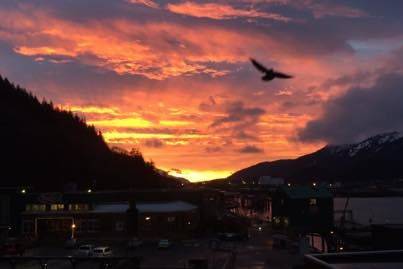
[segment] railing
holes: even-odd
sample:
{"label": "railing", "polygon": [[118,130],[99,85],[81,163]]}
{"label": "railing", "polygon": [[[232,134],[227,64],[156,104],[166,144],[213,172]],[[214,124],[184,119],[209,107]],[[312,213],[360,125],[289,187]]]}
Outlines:
{"label": "railing", "polygon": [[[371,264],[376,263],[385,264],[396,264],[395,268],[402,268],[403,262],[403,250],[386,250],[384,251],[371,251],[351,252],[335,253],[317,254],[305,255],[304,260],[305,264],[305,268],[309,269],[336,268],[336,264],[349,264],[358,266],[360,263]],[[380,264],[377,268],[381,268]]]}

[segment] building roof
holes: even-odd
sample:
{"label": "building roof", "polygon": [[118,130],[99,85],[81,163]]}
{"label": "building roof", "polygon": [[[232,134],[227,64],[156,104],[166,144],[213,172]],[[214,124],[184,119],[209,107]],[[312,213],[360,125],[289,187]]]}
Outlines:
{"label": "building roof", "polygon": [[[136,207],[139,213],[159,213],[180,212],[184,212],[193,210],[198,208],[196,206],[187,202],[179,201],[173,201],[171,202],[145,203],[136,203]],[[94,209],[90,212],[95,213],[125,213],[129,208],[129,203],[114,203],[112,204],[101,204],[95,205]]]}
{"label": "building roof", "polygon": [[89,211],[92,213],[125,213],[129,208],[129,204],[127,203],[115,203],[111,204],[98,204],[94,206],[93,210]]}
{"label": "building roof", "polygon": [[137,203],[136,207],[140,213],[147,212],[147,213],[170,212],[182,212],[189,211],[197,209],[197,206],[194,205],[183,201],[171,201],[173,202],[155,203]]}
{"label": "building roof", "polygon": [[294,199],[315,198],[331,198],[332,195],[326,188],[320,187],[300,186],[284,186],[280,188],[289,198]]}

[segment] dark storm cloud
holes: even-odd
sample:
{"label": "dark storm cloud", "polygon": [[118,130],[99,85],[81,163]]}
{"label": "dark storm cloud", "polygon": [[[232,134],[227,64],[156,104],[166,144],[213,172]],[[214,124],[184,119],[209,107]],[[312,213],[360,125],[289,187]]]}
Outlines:
{"label": "dark storm cloud", "polygon": [[239,101],[238,102],[234,102],[227,105],[226,111],[225,111],[227,115],[223,117],[221,117],[215,120],[211,125],[211,127],[217,127],[223,124],[228,123],[234,123],[246,121],[252,123],[256,123],[259,119],[265,112],[265,110],[261,108],[257,107],[245,107],[244,103]]}
{"label": "dark storm cloud", "polygon": [[238,152],[244,154],[259,154],[264,153],[264,150],[255,146],[251,145],[246,145],[248,146],[245,146],[239,149]]}
{"label": "dark storm cloud", "polygon": [[355,88],[351,89],[345,94],[328,102],[325,106],[324,115],[318,119],[308,122],[305,128],[299,131],[299,138],[303,141],[325,141],[332,144],[349,143],[358,141],[369,136],[385,132],[394,131],[403,131],[403,74],[392,73],[383,75],[376,81],[375,85],[369,88]]}
{"label": "dark storm cloud", "polygon": [[327,89],[334,86],[344,86],[359,85],[359,83],[366,80],[370,77],[373,77],[374,74],[370,72],[366,71],[359,71],[359,72],[351,74],[347,74],[333,79],[329,79],[324,82],[321,86],[323,89]]}
{"label": "dark storm cloud", "polygon": [[257,136],[245,131],[246,130],[241,130],[239,131],[235,131],[233,135],[234,138],[241,140],[259,140]]}

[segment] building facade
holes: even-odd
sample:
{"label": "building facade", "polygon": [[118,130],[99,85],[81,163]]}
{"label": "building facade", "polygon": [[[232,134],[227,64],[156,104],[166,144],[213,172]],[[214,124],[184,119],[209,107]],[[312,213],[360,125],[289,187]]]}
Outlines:
{"label": "building facade", "polygon": [[333,229],[333,199],[332,195],[328,190],[324,188],[305,186],[281,186],[275,193],[272,200],[272,212],[274,225],[278,227],[283,227],[302,234],[315,233],[325,234]]}
{"label": "building facade", "polygon": [[219,211],[220,197],[217,193],[208,191],[164,191],[118,192],[54,193],[25,194],[25,207],[21,213],[21,231],[23,235],[43,239],[64,239],[72,237],[79,238],[98,238],[101,234],[103,238],[126,238],[130,237],[151,238],[187,238],[204,231],[209,224],[218,217]]}

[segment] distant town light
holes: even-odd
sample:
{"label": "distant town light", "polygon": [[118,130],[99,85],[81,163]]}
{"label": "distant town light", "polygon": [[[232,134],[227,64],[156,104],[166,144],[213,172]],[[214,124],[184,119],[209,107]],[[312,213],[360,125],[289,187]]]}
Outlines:
{"label": "distant town light", "polygon": [[26,192],[26,189],[22,189],[21,192],[23,194],[27,193]]}
{"label": "distant town light", "polygon": [[10,226],[8,226],[8,230],[11,230],[13,228]]}
{"label": "distant town light", "polygon": [[317,187],[315,186],[317,185],[316,182],[314,182],[312,183],[313,187]]}
{"label": "distant town light", "polygon": [[146,221],[150,221],[151,219],[152,218],[148,216],[146,217],[145,218]]}
{"label": "distant town light", "polygon": [[88,189],[87,192],[90,193],[92,192],[92,189]]}
{"label": "distant town light", "polygon": [[192,223],[189,221],[186,223],[189,225]]}
{"label": "distant town light", "polygon": [[72,229],[75,229],[76,227],[77,226],[73,223],[71,226]]}
{"label": "distant town light", "polygon": [[333,235],[334,233],[334,231],[330,231],[330,234]]}
{"label": "distant town light", "polygon": [[258,227],[258,230],[261,231],[262,231],[262,227]]}
{"label": "distant town light", "polygon": [[339,251],[343,251],[344,249],[341,245],[339,248]]}
{"label": "distant town light", "polygon": [[286,184],[288,185],[289,188],[291,185],[291,183]]}

